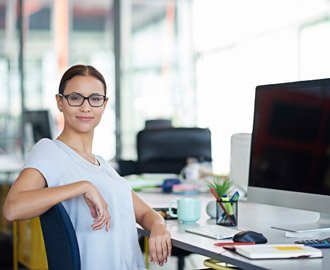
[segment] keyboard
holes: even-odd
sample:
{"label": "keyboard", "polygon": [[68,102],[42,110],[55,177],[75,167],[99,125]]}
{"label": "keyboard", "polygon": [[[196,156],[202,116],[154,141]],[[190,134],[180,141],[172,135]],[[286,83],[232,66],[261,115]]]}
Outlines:
{"label": "keyboard", "polygon": [[207,225],[202,227],[188,228],[184,230],[187,232],[192,233],[211,238],[218,240],[223,239],[231,238],[240,231],[240,230],[232,228],[219,225]]}

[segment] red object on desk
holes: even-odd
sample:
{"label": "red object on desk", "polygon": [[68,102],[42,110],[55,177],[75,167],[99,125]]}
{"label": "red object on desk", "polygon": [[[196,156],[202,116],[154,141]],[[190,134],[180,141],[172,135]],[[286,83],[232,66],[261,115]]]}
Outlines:
{"label": "red object on desk", "polygon": [[242,245],[253,245],[257,243],[253,242],[219,242],[221,243],[216,243],[213,245],[218,246],[227,246]]}

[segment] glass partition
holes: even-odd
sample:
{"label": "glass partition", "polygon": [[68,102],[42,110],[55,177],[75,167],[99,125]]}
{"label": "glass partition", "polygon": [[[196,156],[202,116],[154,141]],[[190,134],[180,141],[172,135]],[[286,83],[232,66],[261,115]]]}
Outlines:
{"label": "glass partition", "polygon": [[[79,63],[92,64],[104,74],[108,83],[110,102],[101,124],[97,130],[94,151],[109,160],[115,158],[116,134],[122,150],[122,159],[132,159],[136,157],[135,142],[137,132],[143,128],[146,120],[158,118],[171,119],[174,126],[189,126],[210,127],[213,138],[213,166],[217,173],[228,173],[230,156],[230,136],[234,133],[252,131],[253,106],[255,86],[260,84],[328,77],[329,43],[329,5],[327,0],[303,1],[290,0],[284,1],[243,0],[235,1],[205,0],[120,0],[57,0],[23,0],[23,28],[20,32],[19,11],[19,1],[0,0],[0,84],[2,97],[0,101],[0,148],[11,153],[20,151],[22,142],[19,123],[22,102],[26,110],[49,109],[56,124],[54,137],[61,129],[63,120],[55,105],[54,99],[60,77],[68,66]],[[115,66],[114,41],[121,47],[119,79],[121,88],[116,97]],[[23,38],[24,99],[21,103],[20,74],[19,70],[20,56],[20,33]],[[114,3],[120,3],[120,41],[114,39]],[[120,106],[120,113],[115,114],[116,98]]]}

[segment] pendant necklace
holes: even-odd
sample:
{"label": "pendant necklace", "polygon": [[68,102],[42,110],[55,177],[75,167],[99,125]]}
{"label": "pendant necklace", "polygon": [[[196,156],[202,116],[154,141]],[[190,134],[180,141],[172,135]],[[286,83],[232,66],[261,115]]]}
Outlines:
{"label": "pendant necklace", "polygon": [[[79,150],[78,148],[74,147],[71,146],[66,143],[69,147],[82,157],[86,160],[94,165],[99,166],[99,163],[95,156],[96,155],[90,154],[92,155],[89,155],[83,151]],[[63,142],[59,136],[57,139]]]}
{"label": "pendant necklace", "polygon": [[93,155],[89,155],[82,151],[76,148],[74,148],[70,147],[75,151],[81,156],[89,162],[93,164],[94,165],[99,165],[99,163],[95,156],[96,155],[91,154]]}

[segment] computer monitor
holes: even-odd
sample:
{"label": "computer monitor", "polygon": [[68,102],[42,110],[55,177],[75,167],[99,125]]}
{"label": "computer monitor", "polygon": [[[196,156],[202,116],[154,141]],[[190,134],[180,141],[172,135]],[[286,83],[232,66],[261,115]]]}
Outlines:
{"label": "computer monitor", "polygon": [[30,110],[28,111],[24,111],[23,114],[23,122],[25,131],[25,135],[24,142],[26,147],[29,148],[35,143],[39,141],[40,139],[45,138],[52,138],[52,128],[50,114],[48,110]]}
{"label": "computer monitor", "polygon": [[250,156],[248,194],[248,200],[256,202],[306,210],[320,212],[320,218],[316,223],[304,224],[278,225],[273,227],[290,231],[330,230],[330,79],[313,80],[256,86],[254,117]]}

